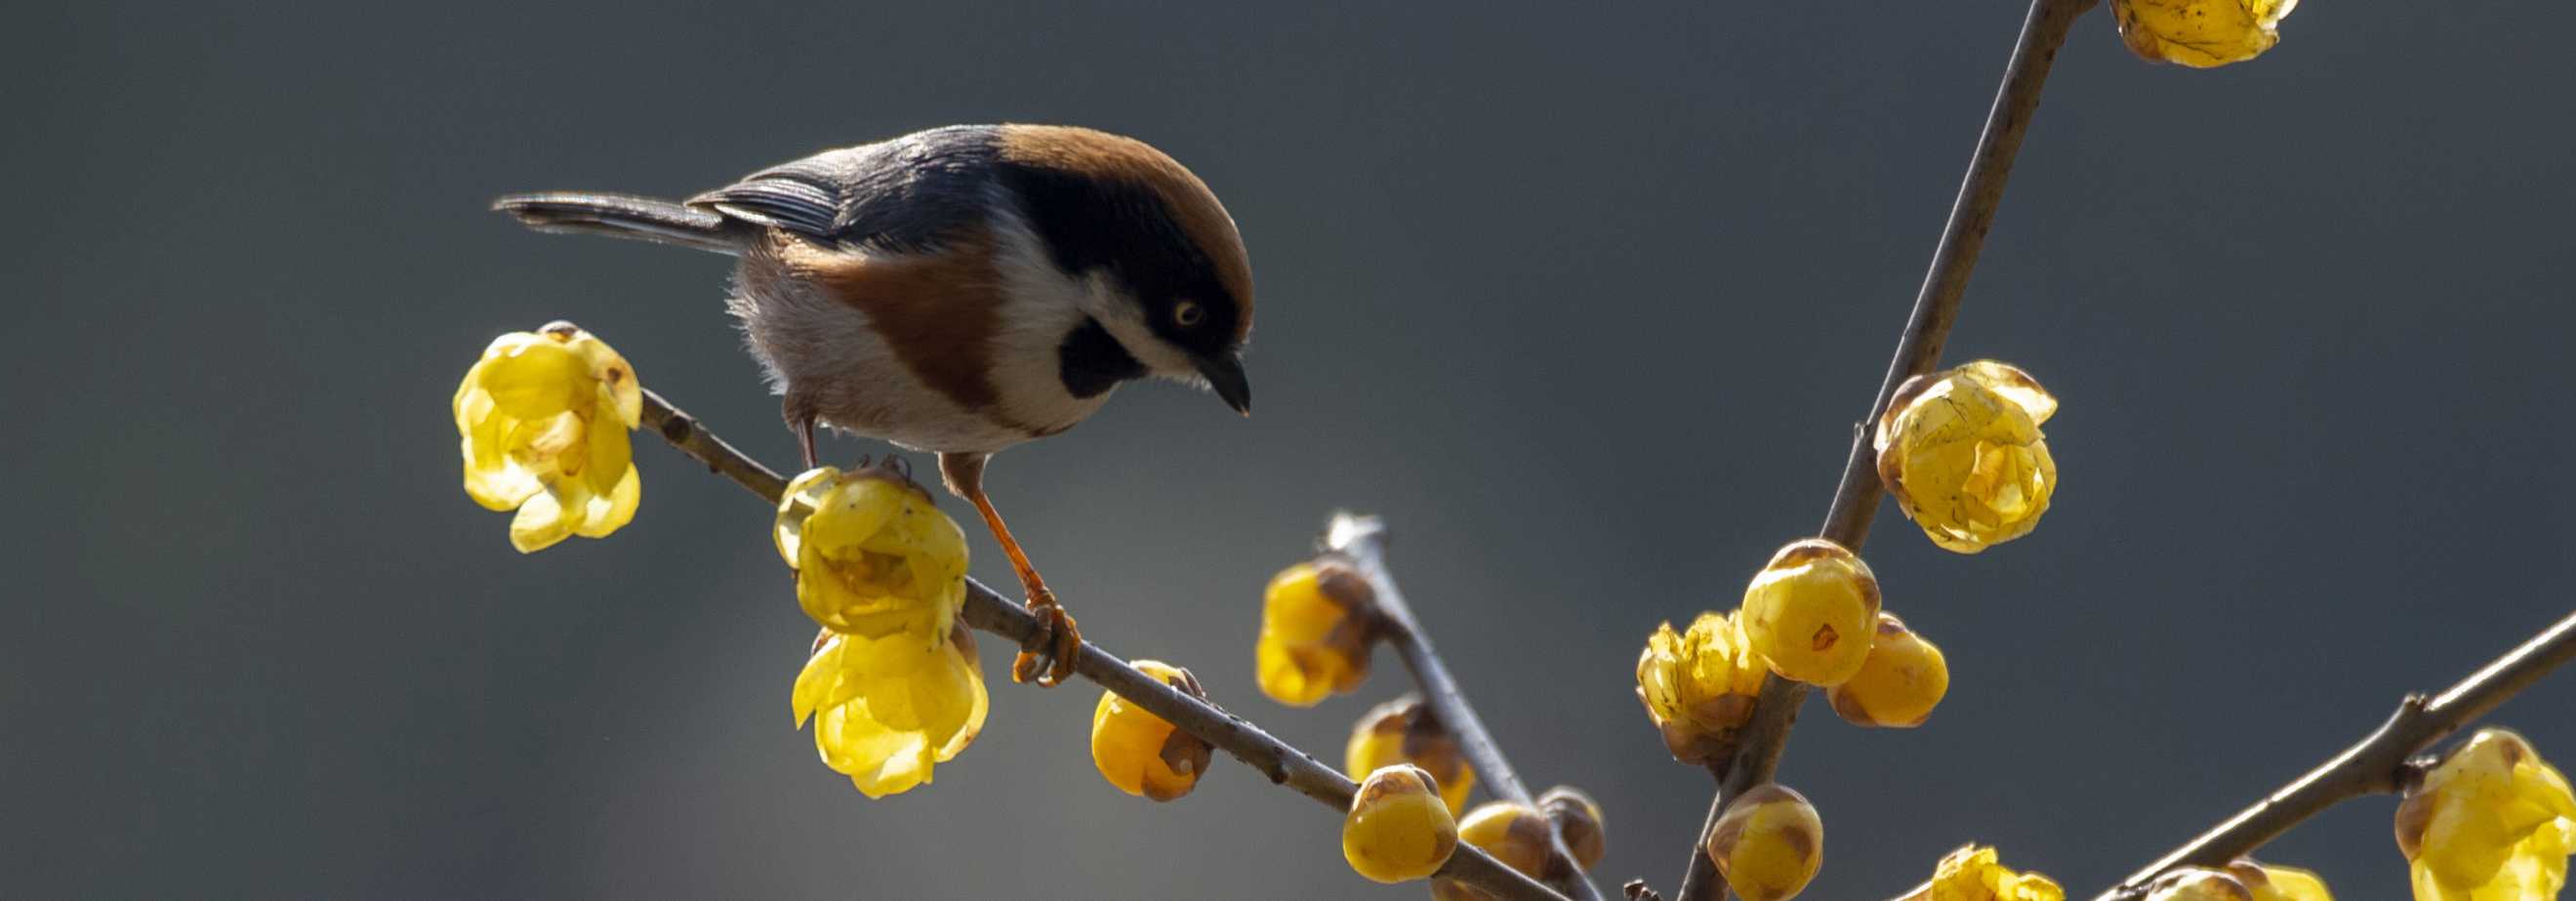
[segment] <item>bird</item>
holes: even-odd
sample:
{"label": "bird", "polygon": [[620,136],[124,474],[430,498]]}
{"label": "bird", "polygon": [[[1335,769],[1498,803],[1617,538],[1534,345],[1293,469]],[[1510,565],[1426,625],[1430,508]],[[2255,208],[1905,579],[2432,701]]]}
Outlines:
{"label": "bird", "polygon": [[815,467],[817,425],[936,456],[944,487],[975,507],[1008,559],[1042,625],[1013,662],[1013,680],[1052,687],[1068,678],[1082,642],[1077,628],[983,490],[986,464],[997,451],[1063,432],[1094,414],[1126,382],[1150,378],[1200,386],[1246,417],[1252,399],[1242,357],[1253,323],[1254,295],[1249,257],[1233,218],[1202,180],[1168,155],[1137,139],[1072,125],[1000,124],[947,126],[812,154],[680,201],[616,193],[562,191],[503,195],[491,207],[540,232],[604,235],[714,252],[737,258],[726,305],[778,396],[809,471]]}

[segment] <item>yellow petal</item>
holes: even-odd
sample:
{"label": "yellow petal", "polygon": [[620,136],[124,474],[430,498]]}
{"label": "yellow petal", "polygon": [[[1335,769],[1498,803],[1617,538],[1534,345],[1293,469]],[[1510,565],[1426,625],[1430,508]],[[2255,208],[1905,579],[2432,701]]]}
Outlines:
{"label": "yellow petal", "polygon": [[1978,360],[1957,368],[1962,376],[1976,380],[2005,400],[2021,408],[2034,424],[2044,423],[2057,409],[2058,403],[2054,396],[2041,387],[2033,376],[2018,367],[1995,360]]}
{"label": "yellow petal", "polygon": [[834,467],[824,466],[803,473],[791,480],[782,494],[774,526],[774,540],[782,558],[790,568],[798,567],[802,532],[805,521],[837,483],[841,471]]}
{"label": "yellow petal", "polygon": [[566,521],[563,508],[555,494],[555,489],[551,487],[527,498],[520,507],[510,526],[509,536],[513,546],[523,553],[533,553],[551,546],[561,541],[572,533],[571,524]]}
{"label": "yellow petal", "polygon": [[2115,0],[2113,10],[2120,33],[2132,52],[2144,59],[2204,68],[2249,60],[2278,43],[2277,24],[2296,6],[2296,0]]}
{"label": "yellow petal", "polygon": [[505,348],[496,342],[497,355],[488,357],[476,367],[480,386],[491,394],[499,411],[520,419],[546,418],[573,409],[577,402],[588,399],[593,388],[589,364],[579,353],[548,341],[520,342]]}
{"label": "yellow petal", "polygon": [[632,465],[624,467],[622,477],[604,494],[593,494],[587,497],[583,519],[574,533],[584,537],[595,538],[605,537],[632,521],[640,503],[640,475]]}

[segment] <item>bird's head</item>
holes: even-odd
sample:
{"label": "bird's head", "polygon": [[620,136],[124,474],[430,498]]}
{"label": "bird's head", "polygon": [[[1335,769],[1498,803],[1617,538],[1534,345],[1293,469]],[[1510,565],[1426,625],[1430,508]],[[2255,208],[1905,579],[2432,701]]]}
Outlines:
{"label": "bird's head", "polygon": [[[1000,151],[1004,180],[1058,269],[1088,285],[1083,306],[1089,320],[1066,339],[1066,366],[1093,365],[1101,354],[1123,354],[1124,376],[1148,375],[1208,387],[1236,411],[1249,414],[1250,392],[1241,357],[1253,323],[1253,288],[1247,254],[1230,215],[1203,182],[1173,159],[1141,141],[1087,129],[1054,126],[1004,125]],[[1068,385],[1079,382],[1068,370]]]}

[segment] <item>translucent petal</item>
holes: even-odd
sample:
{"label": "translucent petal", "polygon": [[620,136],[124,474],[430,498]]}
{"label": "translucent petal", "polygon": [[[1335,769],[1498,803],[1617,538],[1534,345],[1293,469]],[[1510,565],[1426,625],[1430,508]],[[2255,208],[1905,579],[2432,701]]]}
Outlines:
{"label": "translucent petal", "polygon": [[568,522],[552,485],[545,490],[530,496],[521,505],[510,526],[509,536],[513,546],[523,553],[531,553],[550,547],[572,534],[572,525]]}
{"label": "translucent petal", "polygon": [[476,365],[479,385],[491,394],[498,410],[520,419],[536,419],[563,413],[588,400],[593,389],[590,367],[578,352],[548,341],[518,343]]}
{"label": "translucent petal", "polygon": [[802,532],[805,521],[834,487],[841,472],[834,467],[824,466],[803,473],[792,479],[782,493],[774,528],[774,541],[783,559],[790,568],[798,567]]}
{"label": "translucent petal", "polygon": [[604,494],[593,494],[587,497],[583,519],[575,534],[591,538],[603,538],[631,522],[640,504],[640,474],[631,464],[623,468],[623,476]]}
{"label": "translucent petal", "polygon": [[2277,24],[2294,9],[2297,0],[2113,0],[2115,19],[2124,41],[2137,56],[2150,60],[2207,68],[2251,59],[2278,43]]}

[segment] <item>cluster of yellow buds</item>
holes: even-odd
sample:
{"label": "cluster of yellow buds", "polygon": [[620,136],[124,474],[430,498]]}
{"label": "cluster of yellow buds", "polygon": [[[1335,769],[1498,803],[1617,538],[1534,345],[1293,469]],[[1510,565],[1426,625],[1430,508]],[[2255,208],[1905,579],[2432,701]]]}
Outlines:
{"label": "cluster of yellow buds", "polygon": [[451,404],[462,443],[464,490],[489,510],[518,510],[508,532],[513,546],[524,553],[544,549],[572,535],[603,538],[632,520],[640,500],[640,477],[633,465],[628,431],[641,421],[641,387],[632,367],[604,342],[568,322],[554,322],[535,332],[510,332],[493,341],[463,379]]}
{"label": "cluster of yellow buds", "polygon": [[1749,719],[1765,677],[1766,663],[1752,649],[1734,619],[1724,613],[1701,613],[1685,631],[1676,632],[1668,622],[1662,623],[1641,652],[1636,667],[1636,692],[1675,760],[1692,764],[1710,764],[1722,761],[1734,748],[1737,730]]}
{"label": "cluster of yellow buds", "polygon": [[1823,835],[1820,817],[1805,797],[1786,787],[1766,782],[1731,800],[1706,838],[1704,850],[1730,888],[1746,901],[1785,901],[1798,895],[1818,872],[1822,861]]}
{"label": "cluster of yellow buds", "polygon": [[2152,62],[2170,62],[2201,69],[2252,59],[2278,43],[2277,24],[2295,8],[2297,0],[2113,0],[2113,11],[2121,37],[2133,53]]}
{"label": "cluster of yellow buds", "polygon": [[2408,862],[2416,901],[2487,901],[2556,897],[2566,880],[2569,856],[2576,851],[2576,799],[2566,778],[2541,758],[2527,740],[2509,730],[2486,728],[2449,752],[2406,795],[2396,814],[2396,839]]}
{"label": "cluster of yellow buds", "polygon": [[1998,362],[1983,359],[1940,373],[1914,377],[1902,385],[1880,420],[1873,439],[1881,481],[1904,512],[1941,548],[1971,554],[2029,533],[2047,509],[2057,481],[2056,467],[2038,426],[2054,413],[2058,403],[2026,371]]}
{"label": "cluster of yellow buds", "polygon": [[1461,831],[1446,803],[1439,796],[1429,775],[1417,767],[1399,763],[1370,772],[1358,788],[1343,827],[1342,844],[1346,860],[1357,873],[1373,881],[1392,883],[1426,878],[1445,865],[1461,839]]}
{"label": "cluster of yellow buds", "polygon": [[2023,874],[2001,865],[1997,851],[1993,847],[1970,845],[1955,850],[1938,862],[1933,878],[1921,888],[1896,901],[2065,901],[2065,892],[2056,882],[2038,873]]}
{"label": "cluster of yellow buds", "polygon": [[1435,711],[1417,695],[1408,694],[1371,709],[1356,722],[1346,747],[1345,773],[1363,775],[1400,762],[1418,767],[1433,779],[1444,802],[1454,816],[1462,811],[1475,783],[1475,774],[1466,760],[1458,737],[1440,721]]}
{"label": "cluster of yellow buds", "polygon": [[1329,557],[1292,566],[1277,574],[1265,589],[1261,628],[1256,647],[1256,679],[1261,690],[1274,701],[1291,706],[1310,707],[1331,694],[1354,691],[1367,678],[1373,644],[1383,628],[1367,578],[1345,563]]}
{"label": "cluster of yellow buds", "polygon": [[986,717],[988,698],[970,633],[958,620],[968,562],[963,533],[891,457],[886,464],[845,473],[827,466],[802,474],[789,484],[779,505],[773,538],[782,557],[796,572],[798,602],[827,632],[796,682],[792,705],[800,727],[810,717],[816,720],[815,741],[822,760],[872,799],[930,782],[934,764],[952,759],[972,741]]}
{"label": "cluster of yellow buds", "polygon": [[[1174,725],[1113,692],[1104,691],[1095,709],[1091,735],[1091,751],[1096,767],[1109,782],[1130,795],[1140,795],[1156,801],[1172,801],[1189,793],[1212,760],[1212,748],[1204,739],[1176,729]],[[1151,659],[1132,660],[1133,667],[1195,698],[1206,700],[1207,694],[1190,671]]]}
{"label": "cluster of yellow buds", "polygon": [[2333,901],[2323,882],[2313,871],[2268,865],[2240,858],[2225,868],[2183,867],[2163,873],[2147,886],[2146,901]]}

